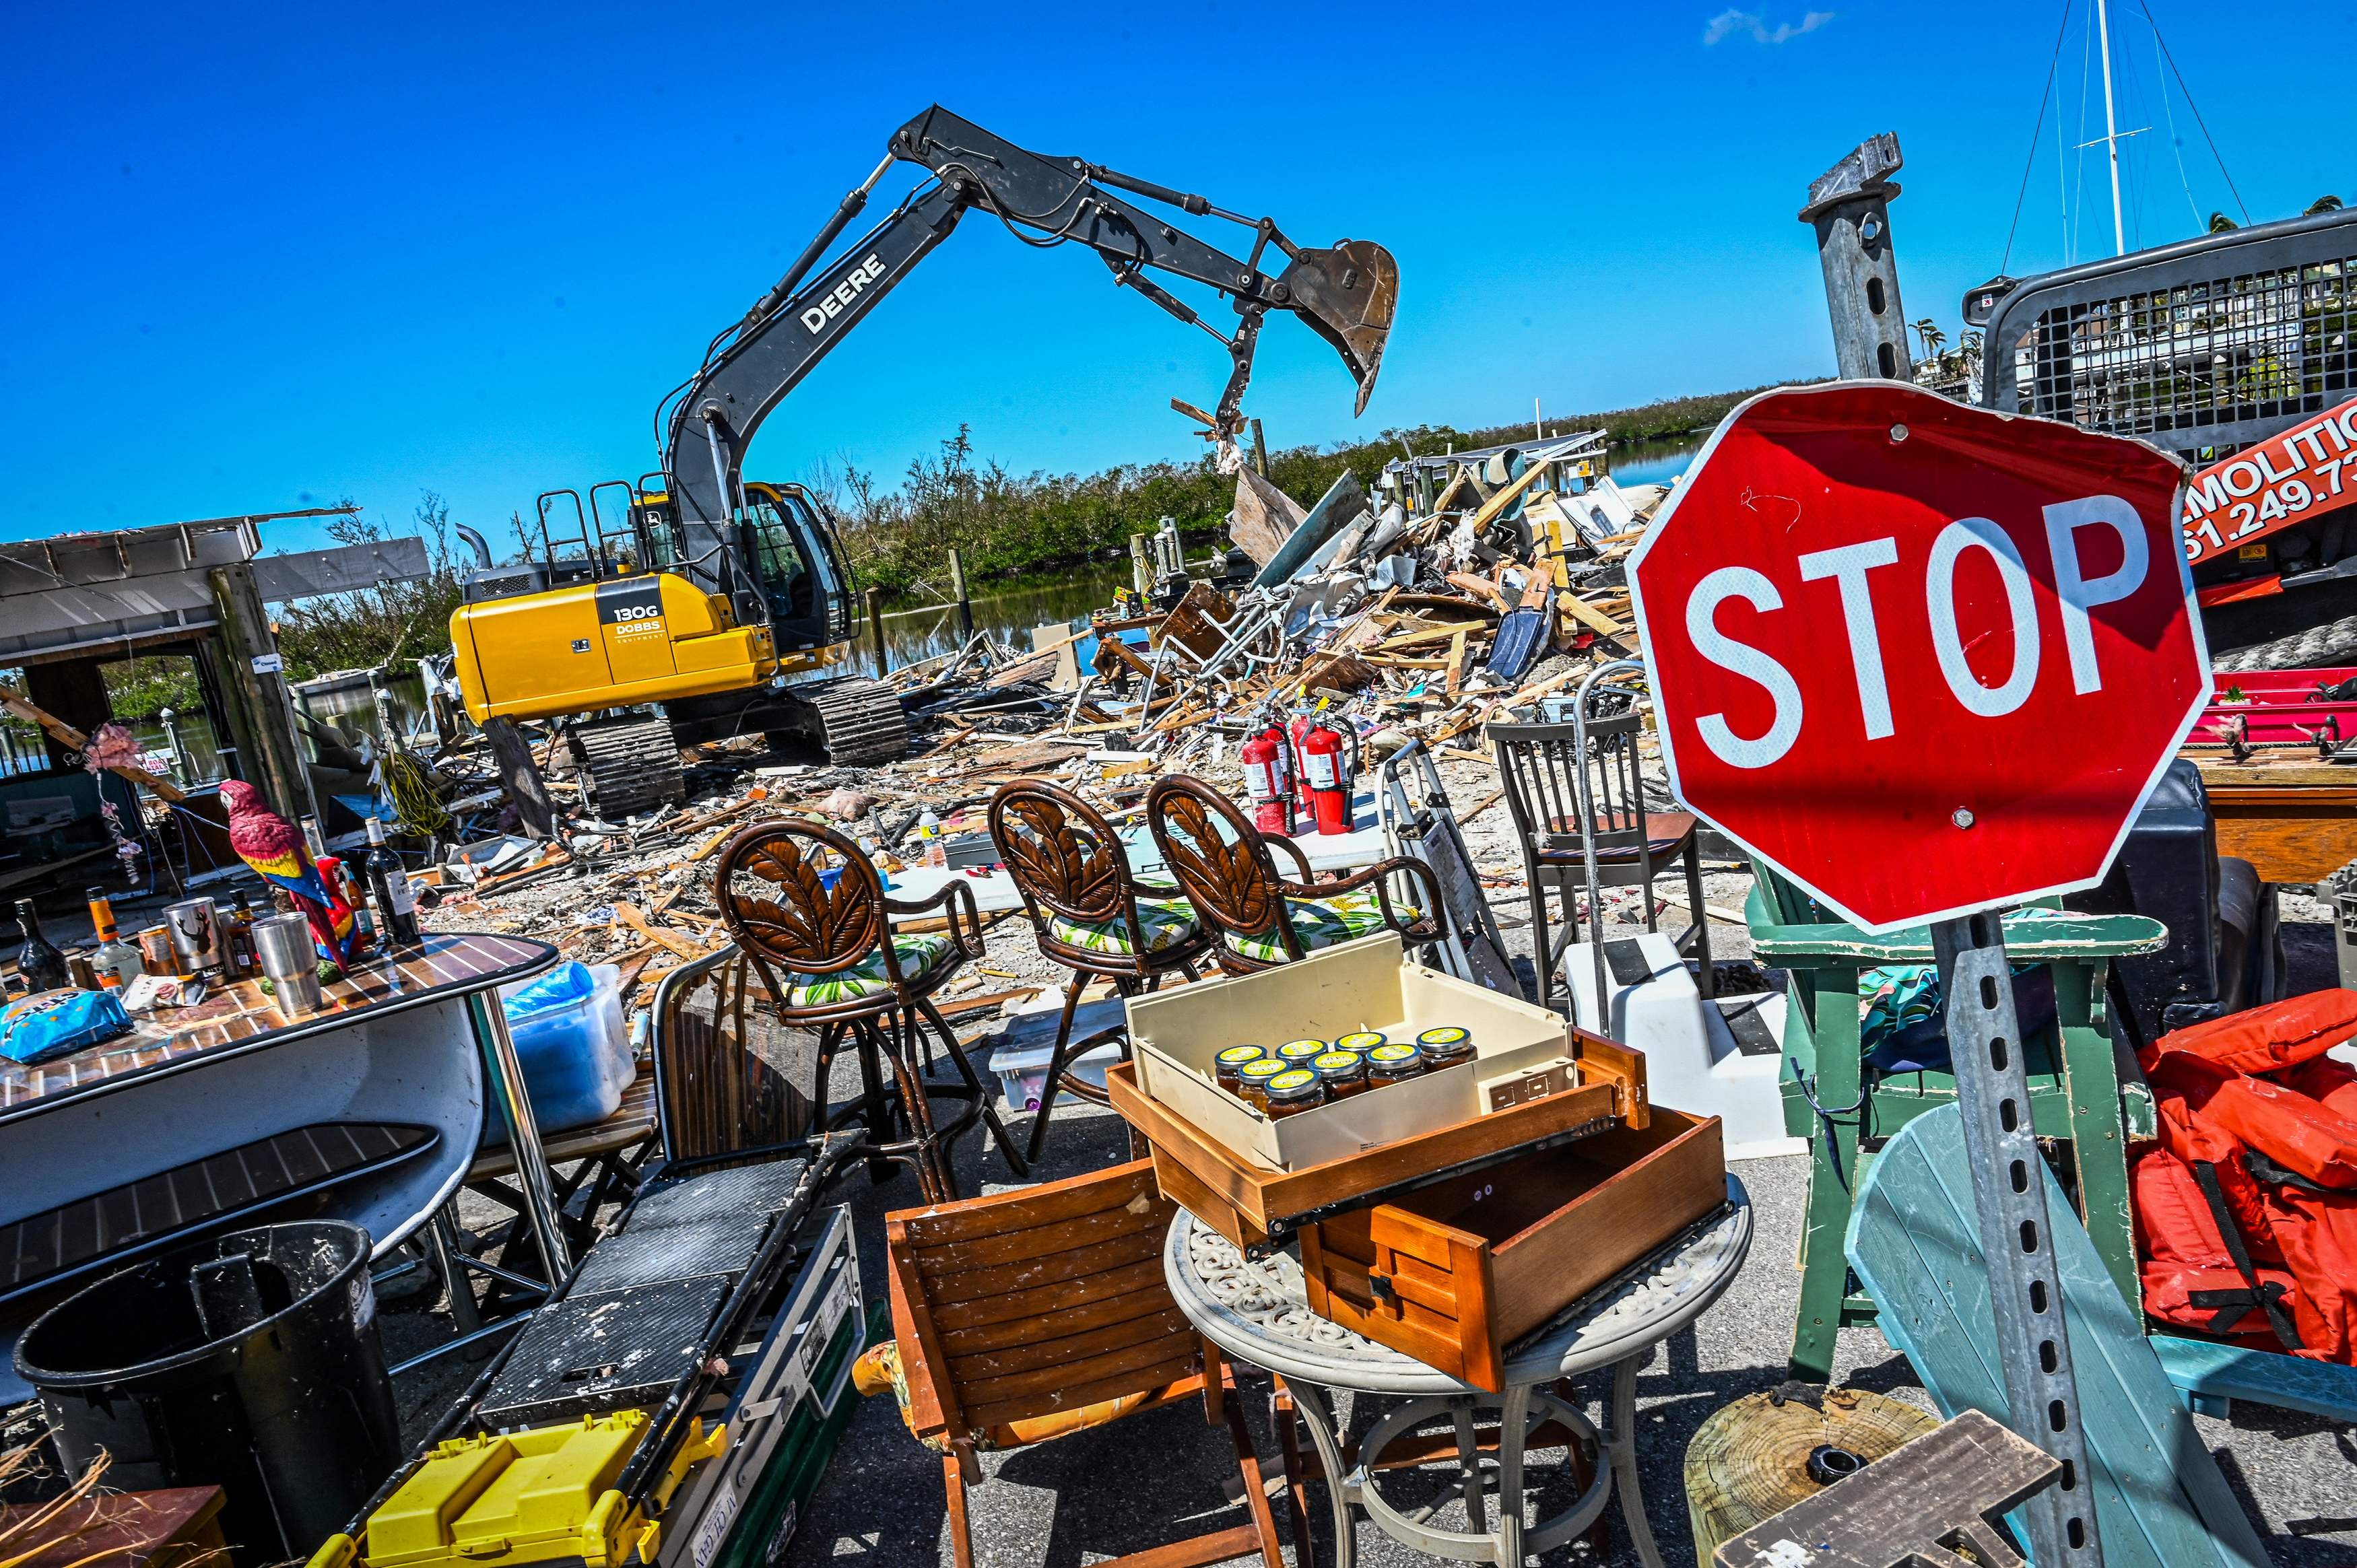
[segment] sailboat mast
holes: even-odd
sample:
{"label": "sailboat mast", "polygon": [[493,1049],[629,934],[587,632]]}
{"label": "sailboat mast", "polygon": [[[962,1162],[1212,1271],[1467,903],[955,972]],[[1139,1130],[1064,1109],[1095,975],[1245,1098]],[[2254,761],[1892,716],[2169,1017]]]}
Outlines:
{"label": "sailboat mast", "polygon": [[2095,0],[2102,58],[2107,146],[2116,255],[2126,255],[2126,250],[2120,184],[2120,173],[2111,59],[2109,42],[2107,0]]}

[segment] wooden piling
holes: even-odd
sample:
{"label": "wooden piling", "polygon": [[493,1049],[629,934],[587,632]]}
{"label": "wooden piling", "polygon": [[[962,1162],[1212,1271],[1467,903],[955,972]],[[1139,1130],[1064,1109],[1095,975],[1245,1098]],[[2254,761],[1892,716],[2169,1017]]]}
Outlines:
{"label": "wooden piling", "polygon": [[241,561],[210,568],[206,574],[217,610],[220,632],[205,645],[214,655],[212,671],[239,752],[239,776],[264,790],[273,806],[288,817],[319,816],[294,722],[293,698],[284,676],[283,663],[251,565]]}
{"label": "wooden piling", "polygon": [[1148,536],[1142,533],[1133,533],[1128,537],[1133,565],[1134,588],[1142,598],[1151,595],[1154,578],[1147,548]]}
{"label": "wooden piling", "polygon": [[970,643],[974,634],[973,612],[961,553],[957,548],[952,547],[947,552],[953,597],[960,625],[962,641]]}
{"label": "wooden piling", "polygon": [[885,638],[882,606],[883,592],[879,587],[870,586],[865,592],[866,618],[872,641],[872,650],[876,677],[880,680],[889,674],[888,658]]}

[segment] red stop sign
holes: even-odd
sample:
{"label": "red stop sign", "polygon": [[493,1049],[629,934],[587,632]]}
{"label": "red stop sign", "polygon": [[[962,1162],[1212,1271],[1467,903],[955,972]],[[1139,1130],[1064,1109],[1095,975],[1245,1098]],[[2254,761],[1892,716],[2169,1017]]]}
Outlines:
{"label": "red stop sign", "polygon": [[2149,446],[2044,421],[1997,415],[1894,382],[1855,382],[1755,397],[1724,421],[1631,564],[1631,580],[1674,789],[1689,808],[1858,925],[1878,930],[2092,885],[2101,879],[2137,809],[2197,717],[2211,683],[2179,532],[2184,468]]}

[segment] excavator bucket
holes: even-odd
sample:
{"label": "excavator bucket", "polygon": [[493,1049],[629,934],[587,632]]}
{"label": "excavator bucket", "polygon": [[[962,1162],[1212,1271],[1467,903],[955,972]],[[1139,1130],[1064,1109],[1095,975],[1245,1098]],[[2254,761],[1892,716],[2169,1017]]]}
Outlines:
{"label": "excavator bucket", "polygon": [[1377,377],[1385,343],[1395,315],[1398,294],[1398,269],[1389,252],[1373,242],[1346,240],[1329,249],[1304,249],[1297,252],[1279,281],[1289,292],[1289,305],[1309,326],[1336,348],[1359,385],[1354,414],[1363,413]]}

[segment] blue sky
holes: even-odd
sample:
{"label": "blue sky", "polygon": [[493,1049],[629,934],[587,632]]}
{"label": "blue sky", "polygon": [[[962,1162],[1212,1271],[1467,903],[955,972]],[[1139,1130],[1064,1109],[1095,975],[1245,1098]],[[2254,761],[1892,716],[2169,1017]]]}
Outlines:
{"label": "blue sky", "polygon": [[[28,537],[354,499],[399,522],[428,489],[495,537],[537,491],[650,468],[653,404],[778,274],[910,115],[935,101],[1036,151],[1076,155],[1275,219],[1301,243],[1370,236],[1392,248],[1404,274],[1400,320],[1373,403],[1354,428],[1349,380],[1329,349],[1291,318],[1271,318],[1247,406],[1281,445],[1437,421],[1471,424],[1717,390],[1832,368],[1814,251],[1794,214],[1809,179],[1871,132],[1897,130],[1908,159],[1894,218],[1907,313],[1953,321],[1961,292],[1998,267],[2062,5],[1932,6],[1835,0],[1799,4],[1285,8],[1193,0],[1183,4],[1000,6],[37,7],[16,14],[0,110],[16,227],[0,260],[0,454],[18,488],[0,537]],[[1033,252],[974,217],[771,417],[753,448],[756,473],[794,478],[831,457],[891,475],[964,421],[981,450],[1021,469],[1079,470],[1200,450],[1168,398],[1211,403],[1225,374],[1218,346],[1116,289],[1085,250]],[[2344,35],[2348,16],[2255,0],[2224,29],[2183,0],[2152,2],[2254,217],[2290,216],[2341,178],[2330,94],[2284,90],[2287,39]],[[2179,238],[2232,199],[2130,0],[2113,5],[2123,129],[2154,127],[2126,144],[2131,246]],[[2050,105],[2009,270],[2019,274],[2110,249],[2101,154],[2067,145],[2102,130],[2079,0],[2057,72],[2066,186],[2083,179],[2075,242],[2062,225]],[[309,524],[269,527],[270,545],[317,543]],[[905,166],[879,189],[877,215],[913,182]],[[1234,246],[1244,231],[1196,219],[1202,238]]]}

